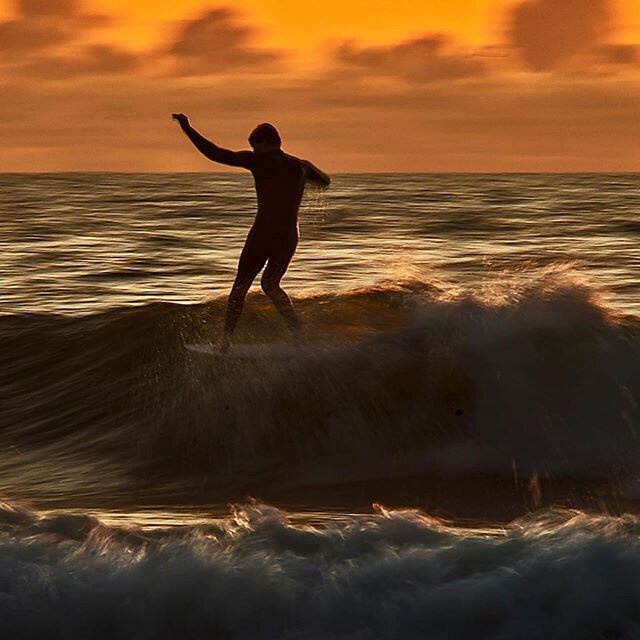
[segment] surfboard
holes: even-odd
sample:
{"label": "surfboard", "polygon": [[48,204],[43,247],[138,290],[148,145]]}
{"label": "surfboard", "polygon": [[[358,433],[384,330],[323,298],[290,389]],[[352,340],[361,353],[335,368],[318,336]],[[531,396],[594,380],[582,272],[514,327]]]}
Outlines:
{"label": "surfboard", "polygon": [[313,355],[321,355],[329,352],[331,349],[328,345],[314,344],[299,345],[283,343],[270,344],[266,343],[233,345],[226,351],[221,351],[217,345],[206,343],[201,344],[187,344],[186,349],[193,353],[210,357],[234,360],[254,360],[258,359],[271,360],[276,359],[281,360],[291,359]]}

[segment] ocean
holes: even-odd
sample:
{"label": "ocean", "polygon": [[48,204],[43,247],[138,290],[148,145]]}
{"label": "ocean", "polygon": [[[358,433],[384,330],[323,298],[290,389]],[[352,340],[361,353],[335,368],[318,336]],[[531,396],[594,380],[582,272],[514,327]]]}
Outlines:
{"label": "ocean", "polygon": [[[252,180],[238,174],[0,174],[0,354],[0,618],[5,638],[441,639],[575,638],[627,639],[640,638],[640,277],[640,174],[561,175],[337,174],[329,191],[308,190],[301,209],[299,250],[283,283],[303,322],[308,348],[293,357],[221,358],[195,354],[186,346],[219,340],[228,289],[256,206]],[[287,330],[255,282],[235,337],[237,344],[288,343]]]}

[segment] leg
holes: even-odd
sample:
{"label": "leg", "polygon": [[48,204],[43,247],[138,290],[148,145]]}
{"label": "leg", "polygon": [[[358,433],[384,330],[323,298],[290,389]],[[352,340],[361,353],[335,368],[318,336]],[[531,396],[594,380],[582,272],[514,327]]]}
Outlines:
{"label": "leg", "polygon": [[245,299],[251,284],[266,262],[267,256],[252,238],[251,232],[247,239],[239,260],[237,274],[232,289],[228,298],[225,322],[224,334],[221,345],[221,350],[226,350],[230,345],[232,336],[242,312]]}
{"label": "leg", "polygon": [[270,258],[261,280],[261,285],[264,292],[271,300],[278,311],[284,319],[289,329],[295,338],[299,340],[301,336],[301,323],[287,294],[280,286],[280,282],[287,270],[296,248],[297,244],[297,237],[294,242],[286,250],[274,255]]}

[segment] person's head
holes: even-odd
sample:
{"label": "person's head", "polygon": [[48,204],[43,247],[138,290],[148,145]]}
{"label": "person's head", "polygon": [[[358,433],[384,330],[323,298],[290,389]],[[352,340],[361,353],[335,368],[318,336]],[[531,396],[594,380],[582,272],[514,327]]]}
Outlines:
{"label": "person's head", "polygon": [[281,138],[276,128],[271,123],[261,123],[250,133],[248,140],[253,149],[258,152],[281,148]]}

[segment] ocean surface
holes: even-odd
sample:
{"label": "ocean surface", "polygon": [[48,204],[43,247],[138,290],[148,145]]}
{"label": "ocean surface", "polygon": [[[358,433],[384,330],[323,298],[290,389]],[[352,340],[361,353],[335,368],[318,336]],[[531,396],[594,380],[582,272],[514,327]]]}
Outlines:
{"label": "ocean surface", "polygon": [[[337,175],[329,191],[309,190],[302,205],[300,248],[283,283],[304,323],[308,344],[292,357],[224,358],[194,354],[186,346],[219,340],[227,293],[256,204],[250,177],[233,174],[77,174],[0,174],[0,613],[3,638],[30,638],[446,639],[640,639],[640,174],[574,175]],[[288,344],[286,328],[255,282],[234,340],[239,344]]]}

